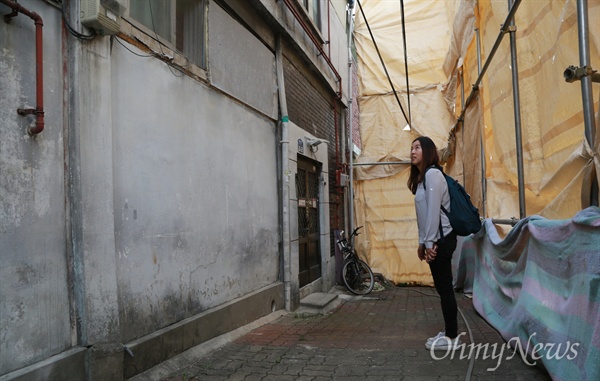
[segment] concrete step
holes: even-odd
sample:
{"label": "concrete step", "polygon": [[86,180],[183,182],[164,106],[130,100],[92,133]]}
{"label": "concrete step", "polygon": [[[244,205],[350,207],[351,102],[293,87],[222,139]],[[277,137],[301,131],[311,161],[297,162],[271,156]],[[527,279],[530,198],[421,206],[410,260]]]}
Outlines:
{"label": "concrete step", "polygon": [[310,308],[316,308],[320,309],[326,307],[330,303],[334,301],[338,296],[334,294],[326,293],[314,293],[309,295],[300,301],[300,306]]}
{"label": "concrete step", "polygon": [[337,294],[325,293],[313,293],[300,300],[300,307],[294,312],[298,316],[307,316],[325,314],[333,310],[343,302],[338,296]]}

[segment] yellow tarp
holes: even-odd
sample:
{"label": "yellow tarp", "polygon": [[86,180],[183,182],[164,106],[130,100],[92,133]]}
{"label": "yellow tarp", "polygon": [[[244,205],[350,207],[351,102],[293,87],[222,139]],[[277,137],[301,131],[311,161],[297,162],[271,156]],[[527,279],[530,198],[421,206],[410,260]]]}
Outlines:
{"label": "yellow tarp", "polygon": [[[360,127],[362,151],[357,163],[409,161],[410,142],[418,135],[427,135],[433,139],[446,163],[446,171],[463,183],[484,217],[507,219],[519,216],[519,201],[513,84],[509,34],[505,35],[484,76],[478,93],[465,111],[464,126],[456,121],[478,75],[477,39],[480,41],[481,67],[485,63],[509,11],[507,1],[473,0],[439,1],[405,0],[405,21],[410,89],[410,130],[393,93],[361,12],[357,5],[354,37],[358,56]],[[538,214],[550,219],[568,219],[587,205],[592,180],[600,167],[598,152],[600,133],[596,133],[595,157],[584,139],[584,124],[580,81],[566,83],[562,74],[569,65],[580,66],[576,0],[559,1],[539,0],[521,2],[515,17],[518,75],[526,205],[526,216]],[[359,252],[377,272],[394,282],[432,284],[428,267],[417,259],[416,250],[418,242],[413,197],[406,185],[408,164],[355,166],[355,224],[365,226],[365,232],[357,242]],[[400,1],[362,0],[361,5],[405,113],[409,114],[407,95]],[[588,0],[589,46],[592,68],[600,69],[600,0]],[[485,159],[486,199],[484,203],[481,158]],[[600,84],[593,83],[596,111],[599,103]],[[600,115],[596,113],[596,127],[600,128]]]}

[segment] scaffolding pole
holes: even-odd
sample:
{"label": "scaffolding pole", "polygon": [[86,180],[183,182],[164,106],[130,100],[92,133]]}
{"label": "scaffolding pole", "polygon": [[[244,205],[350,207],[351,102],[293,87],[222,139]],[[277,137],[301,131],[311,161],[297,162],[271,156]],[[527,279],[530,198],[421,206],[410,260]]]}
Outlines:
{"label": "scaffolding pole", "polygon": [[506,18],[504,23],[502,24],[501,29],[497,38],[483,67],[480,71],[477,79],[475,83],[472,88],[471,92],[465,103],[465,109],[463,109],[460,116],[457,121],[453,129],[454,130],[458,124],[464,117],[465,110],[469,106],[479,89],[479,86],[492,60],[496,53],[505,34],[508,30],[511,22],[514,18],[514,16],[522,0],[515,0]]}
{"label": "scaffolding pole", "polygon": [[[472,101],[479,90],[479,86],[493,58],[499,47],[504,36],[509,30],[514,18],[514,16],[522,0],[513,0],[511,6],[497,38],[483,67],[481,67],[481,58],[479,38],[479,30],[476,30],[478,36],[477,40],[478,44],[478,77],[469,95],[464,103],[461,113],[451,131],[455,131],[459,123],[464,120],[465,111]],[[349,181],[350,197],[350,213],[351,219],[350,224],[351,230],[353,227],[353,210],[354,206],[353,187],[353,166],[383,165],[393,165],[410,164],[410,162],[380,162],[358,163],[353,163],[352,153],[350,153],[350,176]],[[482,164],[483,180],[485,184],[485,157],[482,156]],[[486,190],[484,185],[483,194],[484,209],[485,211],[486,194]],[[483,136],[480,138],[482,155],[484,155]],[[350,44],[351,38],[349,38],[348,47],[350,53]],[[352,27],[349,33],[353,33]],[[350,112],[352,105],[350,102]]]}
{"label": "scaffolding pole", "polygon": [[[585,129],[585,137],[593,152],[595,148],[595,136],[596,130],[594,116],[594,105],[592,87],[592,75],[583,75],[580,79],[581,84]],[[588,0],[577,0],[578,30],[580,66],[585,69],[591,68],[589,44]],[[596,173],[591,184],[592,188],[590,200],[590,204],[598,207],[598,185],[597,180],[598,174]]]}
{"label": "scaffolding pole", "polygon": [[[516,40],[516,26],[513,18],[510,23],[508,31],[510,38],[511,61],[512,71],[513,99],[513,104],[515,124],[515,130],[517,162],[518,187],[519,199],[519,213],[522,220],[526,215],[525,191],[524,176],[523,154],[522,141],[521,119],[520,108],[520,99],[517,55]],[[512,8],[513,0],[508,0],[509,10]]]}
{"label": "scaffolding pole", "polygon": [[[484,134],[485,132],[483,126],[480,130],[480,145],[481,165],[481,169],[482,177],[481,175],[482,185],[482,214],[485,219],[487,214],[486,210],[487,196],[487,189],[486,166],[485,143]],[[478,76],[481,72],[481,49],[480,32],[478,28],[474,31],[476,32],[477,56]],[[463,110],[465,106],[463,101]],[[463,126],[464,129],[464,123]]]}
{"label": "scaffolding pole", "polygon": [[[473,100],[479,90],[479,86],[487,70],[499,47],[504,36],[509,30],[514,19],[514,16],[522,0],[514,0],[509,8],[509,12],[502,26],[498,36],[486,60],[485,64],[481,68],[481,50],[480,45],[479,30],[476,28],[477,40],[478,76],[475,84],[473,84],[471,92],[464,103],[463,108],[456,122],[451,130],[452,134],[458,126],[458,124],[464,121],[465,112]],[[484,148],[483,129],[480,137],[480,141],[482,158],[482,187],[484,211],[484,217],[485,215],[485,205],[487,197],[487,193],[485,175],[485,153]],[[524,200],[519,206],[524,208]],[[521,194],[521,187],[519,184],[519,193]]]}

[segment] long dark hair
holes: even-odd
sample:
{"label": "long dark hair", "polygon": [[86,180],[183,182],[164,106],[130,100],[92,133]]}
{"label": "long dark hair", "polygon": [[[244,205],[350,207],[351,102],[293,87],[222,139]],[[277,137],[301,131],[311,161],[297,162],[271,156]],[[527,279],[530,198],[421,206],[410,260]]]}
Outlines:
{"label": "long dark hair", "polygon": [[439,166],[439,158],[435,144],[428,136],[422,136],[415,139],[412,143],[419,140],[422,151],[422,159],[420,167],[411,164],[410,173],[407,183],[407,185],[413,194],[416,194],[417,188],[419,183],[422,182],[425,170],[431,166]]}

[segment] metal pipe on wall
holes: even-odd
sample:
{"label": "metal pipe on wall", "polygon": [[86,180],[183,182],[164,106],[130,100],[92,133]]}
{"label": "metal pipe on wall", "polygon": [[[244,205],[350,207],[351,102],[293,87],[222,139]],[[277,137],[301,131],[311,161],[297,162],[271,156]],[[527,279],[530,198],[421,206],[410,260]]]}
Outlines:
{"label": "metal pipe on wall", "polygon": [[4,16],[5,21],[9,22],[11,18],[17,16],[18,12],[24,14],[33,20],[35,24],[36,32],[35,42],[36,48],[36,105],[35,109],[22,109],[20,108],[17,110],[18,114],[23,116],[27,115],[34,114],[36,119],[35,126],[28,129],[28,133],[31,135],[35,135],[41,133],[44,129],[45,124],[44,120],[43,91],[43,20],[38,14],[29,10],[12,0],[0,0],[0,2],[11,8],[13,11],[12,13]]}
{"label": "metal pipe on wall", "polygon": [[281,125],[281,193],[282,215],[282,246],[284,295],[285,311],[291,311],[291,259],[290,236],[289,197],[289,133],[288,124],[289,120],[285,92],[282,51],[281,40],[281,36],[277,36],[276,43],[276,62],[278,93],[281,117],[280,121]]}
{"label": "metal pipe on wall", "polygon": [[[596,129],[594,115],[594,104],[592,88],[592,79],[590,75],[581,76],[581,86],[585,128],[585,138],[593,151],[595,148],[595,139]],[[584,68],[591,67],[589,44],[589,32],[588,11],[587,0],[577,0],[578,31],[580,66]],[[598,184],[596,179],[592,184],[592,188],[590,204],[598,206]],[[596,178],[599,176],[596,173]]]}
{"label": "metal pipe on wall", "polygon": [[349,29],[348,34],[348,86],[348,110],[349,120],[348,127],[349,166],[349,182],[348,193],[349,215],[349,227],[348,231],[351,232],[354,230],[354,203],[353,172],[354,165],[353,154],[353,87],[352,83],[353,75],[353,67],[352,44],[354,25],[354,16],[353,18],[354,5],[353,1],[349,1],[348,4]]}
{"label": "metal pipe on wall", "polygon": [[335,68],[328,55],[325,53],[323,48],[306,23],[291,2],[291,0],[283,0],[288,9],[291,11],[295,18],[300,24],[311,40],[321,55],[325,60],[335,77],[339,85],[339,90],[338,99],[341,99],[342,95],[342,82],[341,77]]}
{"label": "metal pipe on wall", "polygon": [[[525,191],[524,176],[523,155],[522,140],[519,85],[517,52],[516,43],[516,26],[513,18],[510,23],[508,32],[510,37],[511,63],[513,92],[513,104],[515,123],[516,149],[517,159],[518,190],[519,192],[519,210],[520,218],[526,217]],[[513,0],[508,0],[509,10],[512,8]]]}
{"label": "metal pipe on wall", "polygon": [[328,35],[328,39],[326,43],[328,46],[328,56],[331,56],[331,33],[330,14],[330,10],[331,2],[329,1],[327,1],[327,25]]}
{"label": "metal pipe on wall", "polygon": [[[336,164],[339,159],[337,151],[338,146],[337,135],[338,130],[337,121],[337,113],[336,104],[337,100],[342,99],[343,92],[342,91],[342,79],[330,59],[329,55],[326,54],[321,44],[296,9],[294,5],[290,1],[292,0],[284,0],[284,2],[287,7],[294,16],[296,20],[301,26],[328,65],[335,77],[339,87],[339,92],[333,99],[335,131],[336,135]],[[336,225],[339,218],[338,202],[336,203]],[[327,7],[331,6],[328,2]],[[330,41],[327,42],[329,45]]]}

